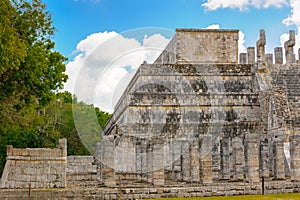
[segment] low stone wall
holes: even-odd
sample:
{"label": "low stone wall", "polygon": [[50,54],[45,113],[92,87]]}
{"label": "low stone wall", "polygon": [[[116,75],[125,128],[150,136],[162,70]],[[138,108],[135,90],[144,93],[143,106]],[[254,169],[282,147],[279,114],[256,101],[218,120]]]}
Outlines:
{"label": "low stone wall", "polygon": [[[261,185],[258,183],[236,183],[224,183],[205,185],[192,185],[157,187],[152,186],[128,187],[124,188],[120,187],[111,188],[103,187],[96,187],[82,188],[73,187],[69,189],[49,189],[45,190],[41,189],[35,189],[30,191],[30,200],[50,200],[55,199],[66,200],[70,199],[77,200],[106,199],[108,200],[125,199],[138,199],[155,198],[178,197],[193,197],[216,196],[242,195],[257,194],[261,194]],[[265,194],[291,193],[300,192],[300,182],[273,181],[265,183]],[[26,199],[28,198],[29,190],[20,189],[16,190],[2,189],[0,192],[1,200],[15,200]]]}
{"label": "low stone wall", "polygon": [[3,173],[1,179],[0,188],[29,188],[27,187],[35,188],[57,188],[66,187],[66,167],[67,147],[67,143],[66,139],[60,139],[59,141],[58,148],[54,149],[46,148],[27,148],[25,149],[13,148],[13,146],[7,146],[7,159]]}
{"label": "low stone wall", "polygon": [[94,164],[94,160],[93,156],[68,156],[67,159],[67,167],[66,171],[67,177],[67,181],[96,181],[97,179],[97,165]]}

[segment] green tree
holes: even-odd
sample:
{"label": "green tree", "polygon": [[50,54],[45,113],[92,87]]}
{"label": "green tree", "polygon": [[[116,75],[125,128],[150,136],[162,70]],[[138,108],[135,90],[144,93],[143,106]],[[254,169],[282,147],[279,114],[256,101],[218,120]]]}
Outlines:
{"label": "green tree", "polygon": [[[66,58],[54,50],[54,43],[51,39],[55,30],[52,24],[51,15],[45,10],[46,6],[39,0],[1,0],[0,3],[0,156],[0,164],[4,163],[3,157],[6,155],[6,145],[10,144],[16,147],[52,147],[56,146],[59,133],[55,126],[55,120],[49,109],[55,102],[56,97],[55,92],[63,87],[63,83],[67,80],[67,76],[64,74]],[[0,173],[2,168],[0,166]]]}

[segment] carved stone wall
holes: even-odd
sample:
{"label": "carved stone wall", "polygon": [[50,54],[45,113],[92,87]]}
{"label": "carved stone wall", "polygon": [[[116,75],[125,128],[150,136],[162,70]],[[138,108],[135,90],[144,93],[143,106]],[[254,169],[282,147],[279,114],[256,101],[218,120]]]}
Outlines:
{"label": "carved stone wall", "polygon": [[66,139],[59,139],[58,149],[47,149],[45,148],[41,149],[37,148],[31,149],[30,148],[24,149],[13,148],[12,146],[7,146],[7,159],[6,163],[1,179],[1,188],[29,188],[27,187],[36,188],[59,188],[66,187],[66,168],[67,148]]}
{"label": "carved stone wall", "polygon": [[[169,184],[175,184],[179,182],[211,184],[226,181],[243,181],[255,183],[260,181],[261,176],[272,179],[289,179],[290,171],[296,180],[295,170],[290,167],[291,164],[297,165],[298,155],[294,152],[297,147],[294,142],[290,149],[291,159],[289,163],[284,150],[284,144],[289,141],[289,136],[299,134],[298,125],[299,121],[299,78],[296,79],[300,66],[277,64],[282,62],[282,48],[275,48],[275,64],[273,64],[273,54],[265,53],[266,37],[264,30],[260,30],[260,36],[257,42],[257,60],[255,64],[255,47],[249,47],[246,53],[241,55],[241,64],[237,64],[237,51],[238,31],[232,30],[211,30],[177,29],[175,36],[154,64],[143,63],[140,67],[115,108],[115,112],[105,128],[104,142],[110,137],[109,150],[115,153],[114,160],[109,160],[110,170],[108,176],[100,174],[102,182],[110,181],[113,176],[117,184],[119,176],[132,182],[145,182],[156,185]],[[106,163],[102,163],[100,168],[101,173],[107,172]],[[101,144],[98,153],[106,152],[105,144]]]}
{"label": "carved stone wall", "polygon": [[192,64],[207,63],[238,63],[238,30],[225,30],[199,29],[176,29],[176,34],[167,47],[154,63],[167,63],[171,64],[180,63],[188,63]]}

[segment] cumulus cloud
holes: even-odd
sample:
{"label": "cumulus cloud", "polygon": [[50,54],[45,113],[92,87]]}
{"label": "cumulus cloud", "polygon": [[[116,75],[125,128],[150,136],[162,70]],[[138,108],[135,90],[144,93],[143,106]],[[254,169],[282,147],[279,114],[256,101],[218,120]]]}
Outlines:
{"label": "cumulus cloud", "polygon": [[220,29],[220,25],[218,24],[211,24],[213,25],[209,25],[206,29]]}
{"label": "cumulus cloud", "polygon": [[65,90],[69,91],[77,96],[79,100],[99,106],[103,111],[112,112],[114,105],[121,95],[134,74],[142,62],[146,61],[150,63],[154,61],[165,47],[170,40],[159,34],[143,35],[141,42],[134,38],[129,38],[115,32],[103,32],[101,33],[95,33],[90,35],[85,39],[79,42],[77,46],[76,51],[78,54],[72,61],[68,63],[66,72],[69,76],[69,80],[65,85]]}
{"label": "cumulus cloud", "polygon": [[[290,0],[291,12],[291,13],[287,18],[282,21],[282,23],[288,26],[294,25],[297,26],[298,32],[298,33],[296,36],[296,44],[294,50],[297,58],[300,59],[300,58],[298,58],[298,50],[300,47],[300,14],[299,16],[300,10],[300,1],[298,0]],[[285,44],[283,43],[289,39],[289,35],[287,33],[283,33],[285,34],[282,34],[280,39],[281,41],[282,47],[283,45]]]}
{"label": "cumulus cloud", "polygon": [[288,1],[286,0],[229,0],[206,0],[208,1],[204,3],[201,5],[205,7],[209,10],[216,10],[220,8],[236,8],[242,11],[242,10],[246,10],[249,8],[248,7],[252,6],[256,8],[261,8],[276,7],[280,7],[288,5]]}
{"label": "cumulus cloud", "polygon": [[244,40],[245,34],[241,31],[239,31],[239,42],[238,43],[239,53],[245,53],[246,51],[245,42],[245,38]]}
{"label": "cumulus cloud", "polygon": [[300,1],[298,0],[290,0],[290,5],[292,9],[291,10],[291,14],[287,18],[283,20],[283,23],[289,26],[290,25],[295,25],[300,26],[300,14],[299,16],[300,10]]}

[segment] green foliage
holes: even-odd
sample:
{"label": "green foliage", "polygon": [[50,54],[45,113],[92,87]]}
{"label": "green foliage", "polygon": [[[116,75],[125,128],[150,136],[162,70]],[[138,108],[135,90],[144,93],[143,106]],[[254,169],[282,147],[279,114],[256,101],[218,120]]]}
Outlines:
{"label": "green foliage", "polygon": [[88,144],[93,144],[94,141],[101,139],[101,131],[94,127],[99,126],[99,122],[103,127],[110,114],[104,113],[90,105],[79,102],[68,92],[58,93],[67,79],[65,72],[65,64],[66,58],[54,50],[54,43],[51,39],[55,30],[52,24],[51,15],[45,10],[46,6],[39,0],[1,0],[0,3],[0,173],[1,175],[5,163],[6,153],[6,146],[10,145],[21,148],[30,147],[56,147],[59,138],[67,138],[68,142],[68,155],[85,155],[90,154],[86,147],[81,142],[83,138],[79,137],[77,124],[73,120],[82,114],[73,115],[73,110],[78,110],[82,112],[94,110],[95,120],[90,120],[86,118],[80,120],[86,125],[85,131],[91,133],[96,133],[92,135],[87,134],[83,141],[89,140]]}
{"label": "green foliage", "polygon": [[[73,112],[73,108],[72,97],[71,93],[67,92],[65,92],[57,94],[56,107],[56,113],[58,114],[57,129],[60,133],[59,138],[67,138],[67,151],[68,155],[89,155],[90,153],[87,149],[82,143],[77,131],[74,121]],[[76,101],[75,104],[77,103]]]}
{"label": "green foliage", "polygon": [[97,118],[101,128],[103,129],[106,123],[109,119],[111,116],[112,115],[106,112],[101,111],[97,106],[95,109]]}

